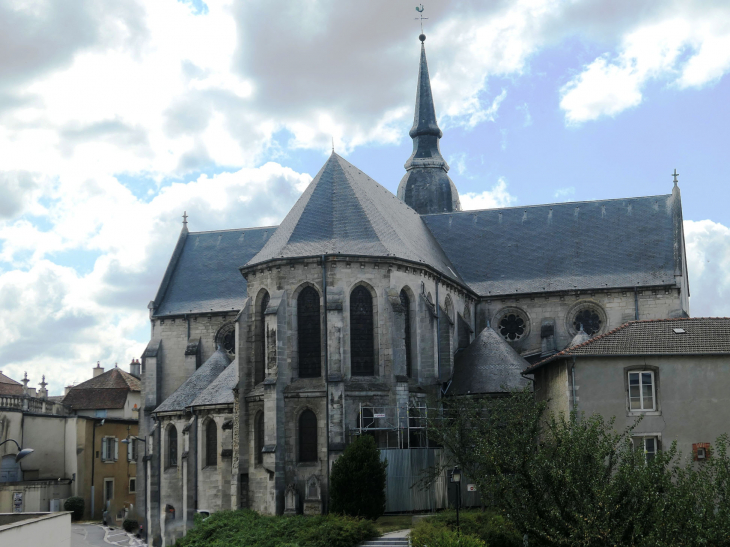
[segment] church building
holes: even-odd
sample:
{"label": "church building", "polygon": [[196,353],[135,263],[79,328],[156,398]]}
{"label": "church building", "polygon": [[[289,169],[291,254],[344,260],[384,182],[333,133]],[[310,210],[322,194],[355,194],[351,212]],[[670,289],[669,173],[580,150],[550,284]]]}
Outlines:
{"label": "church building", "polygon": [[148,444],[138,466],[138,506],[145,506],[149,533],[169,545],[191,525],[195,513],[245,507],[269,514],[326,512],[329,467],[351,439],[378,420],[390,420],[392,432],[383,427],[376,438],[382,449],[410,450],[425,445],[419,436],[397,434],[409,420],[407,409],[419,407],[430,396],[499,391],[503,385],[523,385],[522,369],[570,346],[575,336],[598,336],[630,320],[689,317],[689,292],[679,187],[665,195],[465,211],[439,146],[442,135],[436,117],[424,45],[422,36],[413,127],[409,130],[414,146],[396,196],[334,151],[279,226],[193,233],[184,225],[154,301],[150,302],[151,339],[142,359],[143,403],[139,432]]}

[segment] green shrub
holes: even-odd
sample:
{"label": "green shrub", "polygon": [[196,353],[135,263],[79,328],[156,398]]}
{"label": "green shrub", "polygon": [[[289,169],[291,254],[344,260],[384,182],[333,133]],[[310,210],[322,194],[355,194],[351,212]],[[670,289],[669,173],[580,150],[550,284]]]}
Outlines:
{"label": "green shrub", "polygon": [[333,463],[330,478],[331,492],[330,509],[334,513],[377,520],[385,511],[385,489],[387,461],[380,462],[380,455],[373,438],[367,434],[359,437],[344,450],[343,454]]}
{"label": "green shrub", "polygon": [[187,535],[176,543],[176,547],[228,547],[232,545],[240,546],[275,547],[351,547],[379,535],[372,521],[333,515],[312,517],[296,516],[264,516],[249,510],[215,512],[205,519],[196,517],[196,525]]}
{"label": "green shrub", "polygon": [[68,511],[72,511],[72,520],[78,521],[82,519],[84,515],[85,505],[84,499],[77,496],[66,498],[64,505],[64,510]]}
{"label": "green shrub", "polygon": [[137,530],[139,526],[139,524],[137,520],[131,519],[125,519],[123,522],[122,527],[126,532],[131,533]]}
{"label": "green shrub", "polygon": [[484,541],[473,535],[463,533],[459,533],[425,520],[419,523],[411,532],[411,543],[412,547],[485,547],[488,545]]}
{"label": "green shrub", "polygon": [[[502,516],[492,511],[467,510],[460,512],[460,530],[463,534],[481,539],[490,547],[518,547],[523,545],[521,535],[513,524]],[[416,525],[412,533],[418,535],[421,527],[438,530],[456,531],[456,511],[445,511],[434,516],[423,519]]]}

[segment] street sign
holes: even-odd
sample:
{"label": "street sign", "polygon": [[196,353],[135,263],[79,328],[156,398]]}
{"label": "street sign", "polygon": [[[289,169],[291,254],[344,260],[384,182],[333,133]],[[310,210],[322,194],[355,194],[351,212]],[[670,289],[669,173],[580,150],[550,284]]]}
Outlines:
{"label": "street sign", "polygon": [[385,413],[374,413],[373,416],[375,418],[386,418]]}
{"label": "street sign", "polygon": [[474,484],[468,484],[467,487],[467,491],[472,492],[476,492],[477,490],[476,485]]}

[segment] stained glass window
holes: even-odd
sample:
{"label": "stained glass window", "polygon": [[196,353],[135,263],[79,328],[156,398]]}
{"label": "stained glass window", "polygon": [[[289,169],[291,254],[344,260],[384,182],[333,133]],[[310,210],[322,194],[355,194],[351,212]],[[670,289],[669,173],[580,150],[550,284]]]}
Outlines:
{"label": "stained glass window", "polygon": [[373,306],[371,293],[364,287],[359,285],[352,292],[350,298],[351,369],[353,376],[374,376]]}
{"label": "stained glass window", "polygon": [[172,424],[168,429],[168,466],[172,467],[177,466],[178,440],[176,427]]}
{"label": "stained glass window", "polygon": [[263,382],[265,376],[264,372],[266,351],[265,320],[265,311],[268,306],[270,299],[269,294],[265,293],[262,298],[258,312],[257,325],[257,341],[258,349],[255,361],[254,379],[255,385]]}
{"label": "stained glass window", "polygon": [[311,287],[306,287],[300,293],[297,300],[298,343],[299,359],[299,377],[305,378],[312,377],[319,377],[321,373],[321,338],[320,315],[320,297],[316,290]]}
{"label": "stained glass window", "polygon": [[508,313],[499,321],[499,332],[506,340],[513,341],[518,339],[525,333],[525,321],[520,315],[513,313]]}
{"label": "stained glass window", "polygon": [[601,327],[601,321],[600,317],[596,311],[589,308],[584,308],[575,317],[573,324],[576,331],[580,330],[582,325],[583,330],[589,335],[593,335],[599,331]]}
{"label": "stained glass window", "polygon": [[406,373],[408,377],[412,377],[412,365],[411,342],[410,302],[409,298],[405,290],[401,290],[400,295],[400,301],[404,311],[404,337],[405,341]]}
{"label": "stained glass window", "polygon": [[214,420],[210,419],[206,424],[205,439],[205,444],[206,466],[217,466],[217,426]]}
{"label": "stained glass window", "polygon": [[259,412],[255,418],[255,424],[254,433],[255,437],[254,441],[255,457],[256,464],[263,464],[263,452],[262,452],[264,445],[264,417],[263,412]]}
{"label": "stained glass window", "polygon": [[317,462],[317,420],[316,415],[311,410],[307,409],[300,414],[299,423],[299,460],[302,462]]}

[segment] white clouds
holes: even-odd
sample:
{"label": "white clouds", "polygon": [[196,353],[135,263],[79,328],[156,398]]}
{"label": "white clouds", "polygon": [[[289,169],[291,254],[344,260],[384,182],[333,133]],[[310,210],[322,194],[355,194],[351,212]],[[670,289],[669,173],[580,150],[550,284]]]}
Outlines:
{"label": "white clouds", "polygon": [[575,195],[575,187],[563,187],[565,188],[560,188],[555,191],[554,196],[555,198],[564,199],[569,196],[571,196]]}
{"label": "white clouds", "polygon": [[507,190],[507,182],[502,177],[492,188],[481,193],[465,193],[460,195],[460,200],[463,210],[477,210],[502,207],[506,207],[516,201],[516,197],[511,195]]}
{"label": "white clouds", "polygon": [[700,87],[716,80],[730,70],[730,26],[726,24],[730,15],[730,4],[714,9],[703,9],[702,3],[689,2],[679,5],[671,5],[666,11],[639,22],[622,37],[617,56],[606,54],[591,62],[562,88],[560,106],[565,111],[566,121],[572,124],[615,115],[642,102],[644,88],[651,80],[660,80],[679,88]]}
{"label": "white clouds", "polygon": [[[187,209],[191,230],[202,230],[278,224],[312,178],[274,163],[268,163],[259,168],[247,168],[210,177],[204,175],[187,184],[178,183],[165,187],[149,203],[139,200],[113,178],[98,180],[61,180],[55,190],[50,229],[43,230],[22,218],[0,227],[0,240],[4,241],[0,259],[13,268],[0,274],[0,328],[5,333],[0,343],[0,360],[6,373],[19,378],[27,367],[39,376],[45,372],[54,392],[58,392],[64,383],[87,379],[90,365],[100,359],[105,364],[116,362],[126,365],[133,357],[139,357],[145,343],[138,341],[138,333],[148,325],[146,305],[156,291],[180,229],[182,211]],[[64,250],[68,252],[87,252],[97,257],[91,271],[85,275],[72,268],[53,263],[49,258]]]}
{"label": "white clouds", "polygon": [[718,223],[708,220],[701,221],[685,221],[684,223],[691,296],[691,312],[693,316],[730,316],[730,257],[730,228]]}

